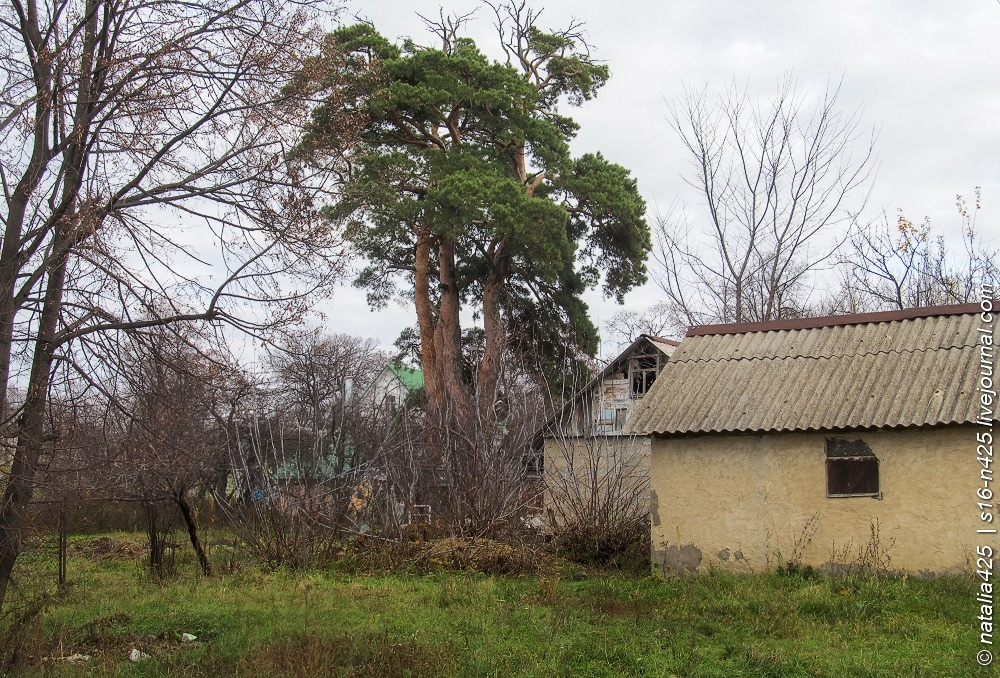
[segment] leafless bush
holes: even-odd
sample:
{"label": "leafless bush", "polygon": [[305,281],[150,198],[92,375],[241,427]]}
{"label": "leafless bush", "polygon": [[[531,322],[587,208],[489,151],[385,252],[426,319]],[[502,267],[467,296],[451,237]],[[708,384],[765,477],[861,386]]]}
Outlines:
{"label": "leafless bush", "polygon": [[292,454],[283,454],[281,434],[270,427],[276,423],[270,419],[255,418],[248,421],[231,448],[235,490],[229,497],[219,497],[219,503],[241,541],[241,546],[256,560],[270,567],[285,565],[298,568],[327,564],[339,554],[340,518],[345,511],[342,488],[343,483],[316,476],[319,469]]}
{"label": "leafless bush", "polygon": [[585,392],[580,399],[553,417],[546,431],[545,458],[546,514],[558,546],[570,558],[589,564],[622,566],[628,568],[648,569],[650,529],[648,519],[650,449],[648,440],[614,431],[609,433],[598,429],[601,425],[594,422],[593,404]]}
{"label": "leafless bush", "polygon": [[648,512],[649,475],[649,449],[646,439],[633,436],[608,436],[552,437],[548,446],[555,453],[546,457],[545,475],[549,502],[547,508],[555,525],[566,526],[586,526],[601,532],[614,533],[643,520]]}
{"label": "leafless bush", "polygon": [[425,538],[436,536],[501,539],[511,544],[530,537],[526,526],[539,510],[541,490],[536,475],[535,453],[532,447],[544,413],[539,385],[510,351],[502,363],[501,375],[491,392],[476,392],[476,406],[461,413],[428,411],[419,406],[399,409],[390,417],[391,421],[368,454],[377,472],[373,480],[378,486],[377,499],[371,503],[371,521],[384,536],[399,538],[415,535]]}

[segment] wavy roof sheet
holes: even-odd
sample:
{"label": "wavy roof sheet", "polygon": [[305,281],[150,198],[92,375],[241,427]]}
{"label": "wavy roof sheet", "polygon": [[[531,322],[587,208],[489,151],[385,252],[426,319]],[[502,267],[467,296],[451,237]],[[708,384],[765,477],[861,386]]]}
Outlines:
{"label": "wavy roof sheet", "polygon": [[979,393],[975,390],[980,367],[979,328],[983,327],[976,304],[884,313],[765,323],[691,328],[626,426],[628,432],[639,434],[664,434],[845,429],[971,423],[979,413]]}

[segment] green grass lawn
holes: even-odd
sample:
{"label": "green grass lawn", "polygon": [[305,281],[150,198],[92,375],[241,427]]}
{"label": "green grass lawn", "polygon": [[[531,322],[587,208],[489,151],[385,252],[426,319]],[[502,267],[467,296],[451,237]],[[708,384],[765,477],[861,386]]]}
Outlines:
{"label": "green grass lawn", "polygon": [[[46,589],[52,595],[41,613],[22,629],[23,645],[14,675],[215,676],[741,676],[994,676],[995,670],[976,667],[975,587],[969,579],[811,579],[773,574],[746,576],[712,573],[685,580],[593,574],[584,577],[568,567],[563,575],[509,577],[443,572],[421,575],[360,575],[341,572],[264,572],[249,566],[208,578],[200,577],[187,551],[179,551],[177,575],[161,585],[148,580],[141,561],[126,556],[96,557],[87,549],[94,537],[78,537],[70,551],[68,588],[55,594],[55,558],[49,547],[24,554],[9,609],[15,612]],[[132,664],[126,657],[135,647],[152,658]],[[72,664],[60,658],[77,653],[91,656],[85,664]],[[197,643],[180,643],[181,632],[197,635]],[[212,556],[222,565],[223,551],[217,547]],[[117,539],[140,540],[139,535],[113,535]]]}

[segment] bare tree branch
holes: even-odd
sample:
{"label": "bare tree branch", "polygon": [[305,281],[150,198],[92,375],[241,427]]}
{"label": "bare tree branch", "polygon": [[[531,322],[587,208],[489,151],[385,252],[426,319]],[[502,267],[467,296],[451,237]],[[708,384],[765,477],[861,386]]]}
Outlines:
{"label": "bare tree branch", "polygon": [[9,434],[17,442],[0,509],[0,605],[20,546],[20,532],[46,430],[46,401],[55,364],[73,365],[77,343],[88,351],[117,350],[102,338],[142,334],[158,326],[195,321],[223,322],[258,333],[299,318],[307,300],[343,272],[339,233],[316,212],[331,193],[333,174],[292,160],[291,151],[313,106],[310,92],[294,85],[293,77],[321,47],[317,3],[307,0],[283,3],[272,0],[54,0],[24,3],[15,0],[0,12],[0,160],[5,198],[0,213],[0,411],[9,388],[26,383],[25,398]]}
{"label": "bare tree branch", "polygon": [[673,126],[691,157],[693,170],[687,182],[700,193],[705,205],[705,224],[694,238],[683,206],[658,218],[658,239],[655,255],[662,269],[656,278],[679,325],[712,322],[743,322],[802,316],[810,312],[810,277],[833,258],[853,217],[866,202],[874,166],[874,134],[861,129],[860,110],[845,116],[837,108],[839,86],[831,87],[810,110],[796,90],[794,79],[787,75],[768,101],[753,100],[733,85],[717,103],[709,104],[706,91],[687,90],[684,99],[670,107]]}

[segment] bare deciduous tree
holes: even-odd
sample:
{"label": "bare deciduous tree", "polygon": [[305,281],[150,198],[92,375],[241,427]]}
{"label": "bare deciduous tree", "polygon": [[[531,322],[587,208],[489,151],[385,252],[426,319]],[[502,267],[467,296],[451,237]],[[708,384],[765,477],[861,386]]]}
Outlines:
{"label": "bare deciduous tree", "polygon": [[610,341],[620,349],[630,344],[643,334],[654,336],[666,336],[675,334],[678,328],[678,321],[671,305],[665,302],[658,302],[641,312],[625,310],[616,313],[605,323],[606,337],[601,337]]}
{"label": "bare deciduous tree", "polygon": [[980,293],[979,284],[984,281],[996,281],[1000,276],[1000,253],[983,239],[976,223],[981,206],[981,194],[978,187],[974,191],[975,201],[971,208],[961,195],[955,197],[960,220],[962,249],[958,254],[947,248],[943,234],[933,235],[930,220],[925,218],[919,226],[899,212],[894,226],[886,214],[879,220],[854,229],[840,265],[842,279],[839,289],[828,305],[828,312],[850,313],[976,302]]}
{"label": "bare deciduous tree", "polygon": [[[286,161],[309,107],[309,92],[289,86],[290,78],[317,49],[311,1],[237,0],[168,1],[50,0],[40,3],[15,0],[0,11],[0,181],[4,194],[0,256],[0,401],[12,385],[27,386],[9,437],[17,441],[0,508],[0,605],[21,547],[21,533],[46,432],[46,397],[55,363],[79,366],[78,377],[100,389],[100,376],[88,371],[87,359],[115,352],[125,333],[181,320],[225,321],[252,331],[301,311],[303,295],[330,280],[339,268],[337,233],[312,214],[317,192],[326,192],[318,173]],[[247,315],[244,310],[256,302],[280,302]]]}
{"label": "bare deciduous tree", "polygon": [[144,502],[148,508],[150,543],[150,567],[156,573],[162,575],[161,550],[157,548],[157,505],[166,502],[177,506],[204,575],[211,575],[212,569],[199,534],[194,497],[197,490],[205,491],[211,484],[220,459],[226,454],[226,432],[219,424],[219,418],[213,415],[213,407],[220,399],[217,393],[224,383],[225,366],[213,360],[188,337],[180,337],[161,330],[156,346],[139,356],[129,369],[132,393],[122,409],[121,430],[118,443],[122,448],[123,476],[128,480],[121,491]]}
{"label": "bare deciduous tree", "polygon": [[693,232],[683,209],[674,209],[657,219],[658,244],[654,251],[661,270],[656,278],[680,326],[718,322],[748,322],[800,316],[808,311],[811,274],[831,257],[865,199],[874,164],[874,136],[861,128],[859,111],[846,115],[837,108],[839,87],[833,87],[813,106],[808,106],[791,77],[786,77],[769,100],[756,100],[732,86],[717,103],[710,103],[705,91],[688,90],[685,98],[671,109],[673,124],[693,162],[689,184],[698,191],[705,207],[705,225]]}
{"label": "bare deciduous tree", "polygon": [[389,356],[377,348],[377,342],[343,334],[324,334],[318,331],[308,331],[287,337],[271,357],[271,364],[276,380],[273,396],[282,413],[280,417],[284,427],[298,429],[298,441],[308,441],[296,455],[299,464],[320,462],[332,453],[336,456],[335,465],[342,470],[347,466],[344,441],[334,439],[343,435],[342,425],[352,393],[361,393],[369,386],[389,360]]}

